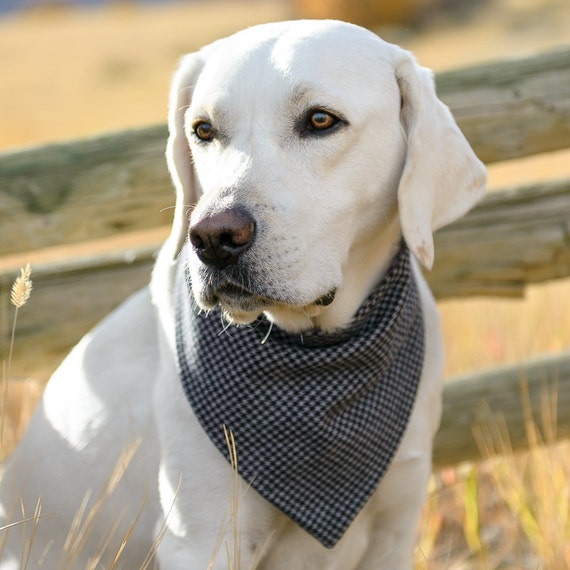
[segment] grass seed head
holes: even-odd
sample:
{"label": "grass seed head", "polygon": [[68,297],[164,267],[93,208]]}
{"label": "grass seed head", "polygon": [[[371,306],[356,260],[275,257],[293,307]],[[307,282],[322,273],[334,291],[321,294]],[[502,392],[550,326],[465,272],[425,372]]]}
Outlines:
{"label": "grass seed head", "polygon": [[16,308],[20,308],[25,305],[31,295],[32,287],[32,281],[30,280],[31,270],[29,262],[25,267],[20,269],[20,274],[14,281],[11,291],[11,302]]}

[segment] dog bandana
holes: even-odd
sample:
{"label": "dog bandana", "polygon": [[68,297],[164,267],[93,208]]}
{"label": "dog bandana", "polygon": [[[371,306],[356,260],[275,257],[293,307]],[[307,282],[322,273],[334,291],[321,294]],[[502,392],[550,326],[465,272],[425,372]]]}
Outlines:
{"label": "dog bandana", "polygon": [[328,548],[333,547],[376,489],[395,455],[409,419],[422,369],[424,350],[424,326],[417,289],[411,270],[408,249],[403,245],[384,278],[366,300],[346,327],[332,334],[314,330],[299,334],[290,334],[269,323],[263,316],[250,326],[227,328],[218,309],[203,314],[193,304],[185,249],[180,259],[176,288],[176,333],[179,371],[184,390],[195,415],[215,446],[230,460],[224,426],[234,433],[239,475],[266,499]]}

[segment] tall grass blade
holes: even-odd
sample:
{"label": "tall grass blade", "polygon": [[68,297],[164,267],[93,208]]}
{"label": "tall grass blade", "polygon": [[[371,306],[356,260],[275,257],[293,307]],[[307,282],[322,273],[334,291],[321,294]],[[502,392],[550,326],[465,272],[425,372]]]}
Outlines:
{"label": "tall grass blade", "polygon": [[4,456],[6,406],[8,398],[8,380],[11,370],[16,328],[19,310],[25,305],[31,296],[32,288],[31,274],[32,270],[29,262],[25,267],[20,269],[20,274],[14,281],[11,289],[10,298],[10,302],[15,308],[10,337],[7,365],[4,361],[2,364],[2,388],[0,398],[0,457]]}

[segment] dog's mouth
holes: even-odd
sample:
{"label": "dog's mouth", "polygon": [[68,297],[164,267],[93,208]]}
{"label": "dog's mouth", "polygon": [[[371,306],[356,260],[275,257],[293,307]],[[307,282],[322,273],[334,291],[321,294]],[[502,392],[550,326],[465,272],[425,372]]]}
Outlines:
{"label": "dog's mouth", "polygon": [[333,288],[328,292],[324,295],[315,300],[313,304],[319,306],[325,307],[331,305],[334,300],[336,296],[336,288]]}
{"label": "dog's mouth", "polygon": [[229,308],[236,305],[236,308],[245,308],[244,305],[249,307],[266,305],[271,300],[255,291],[253,291],[243,286],[228,282],[218,287],[214,293],[215,304],[220,304]]}
{"label": "dog's mouth", "polygon": [[236,313],[260,313],[274,306],[289,307],[296,309],[307,306],[326,307],[332,304],[336,295],[336,288],[332,289],[311,302],[298,302],[294,299],[288,297],[282,298],[276,295],[248,288],[242,285],[230,281],[226,281],[208,289],[208,291],[202,290],[201,300],[209,309],[219,305],[224,312],[231,314]]}

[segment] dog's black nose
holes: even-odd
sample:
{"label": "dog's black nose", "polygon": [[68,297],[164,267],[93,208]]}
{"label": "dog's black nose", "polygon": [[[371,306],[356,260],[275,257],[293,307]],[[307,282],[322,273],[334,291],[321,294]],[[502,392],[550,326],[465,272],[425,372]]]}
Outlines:
{"label": "dog's black nose", "polygon": [[256,225],[254,220],[249,213],[242,209],[234,208],[220,211],[211,215],[205,216],[190,224],[189,238],[194,250],[202,262],[207,265],[223,268],[229,265],[236,264],[239,257],[251,244],[254,238]]}

